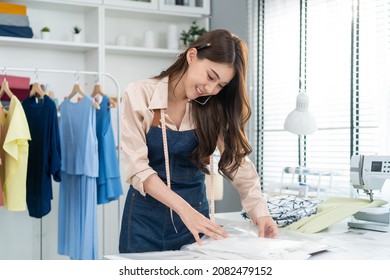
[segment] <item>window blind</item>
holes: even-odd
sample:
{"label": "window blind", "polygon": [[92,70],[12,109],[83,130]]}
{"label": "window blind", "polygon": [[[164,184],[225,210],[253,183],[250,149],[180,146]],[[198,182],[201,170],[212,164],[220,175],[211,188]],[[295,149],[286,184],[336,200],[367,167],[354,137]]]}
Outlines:
{"label": "window blind", "polygon": [[[388,78],[389,66],[390,34],[389,0],[352,0],[348,1],[326,0],[309,1],[305,0],[260,0],[251,2],[250,9],[251,54],[251,74],[249,78],[254,115],[248,132],[255,151],[259,173],[266,190],[279,182],[283,168],[287,166],[297,166],[301,163],[308,168],[332,171],[336,174],[332,189],[337,195],[350,195],[351,190],[349,180],[350,155],[355,154],[380,154],[389,153],[390,88]],[[299,84],[300,71],[303,84],[310,99],[309,109],[317,119],[318,129],[314,134],[305,136],[303,143],[304,155],[300,160],[298,136],[285,131],[283,127],[285,118],[295,107],[296,96],[299,92]]]}

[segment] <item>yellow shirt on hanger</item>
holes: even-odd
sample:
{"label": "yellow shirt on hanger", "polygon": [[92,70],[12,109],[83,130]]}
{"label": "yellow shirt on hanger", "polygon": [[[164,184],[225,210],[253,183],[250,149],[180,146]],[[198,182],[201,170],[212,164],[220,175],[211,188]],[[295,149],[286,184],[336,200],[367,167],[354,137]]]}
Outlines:
{"label": "yellow shirt on hanger", "polygon": [[0,121],[2,126],[1,145],[0,149],[3,161],[0,169],[4,195],[4,206],[7,210],[14,211],[22,211],[26,210],[26,181],[29,143],[28,142],[31,138],[28,124],[22,105],[16,96],[12,96],[8,111],[3,108],[1,111]]}

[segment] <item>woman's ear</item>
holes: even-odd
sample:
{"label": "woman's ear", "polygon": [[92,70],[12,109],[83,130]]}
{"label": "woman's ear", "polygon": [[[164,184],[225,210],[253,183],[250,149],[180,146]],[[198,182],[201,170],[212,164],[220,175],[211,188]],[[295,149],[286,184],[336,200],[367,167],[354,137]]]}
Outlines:
{"label": "woman's ear", "polygon": [[197,59],[197,52],[196,48],[192,48],[187,51],[187,61],[189,65],[193,64]]}

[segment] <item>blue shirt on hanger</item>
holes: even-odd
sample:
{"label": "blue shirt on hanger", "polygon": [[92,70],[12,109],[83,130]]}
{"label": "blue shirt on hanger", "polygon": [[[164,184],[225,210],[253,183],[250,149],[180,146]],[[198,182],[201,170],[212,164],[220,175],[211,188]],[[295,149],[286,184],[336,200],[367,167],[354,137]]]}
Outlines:
{"label": "blue shirt on hanger", "polygon": [[25,112],[30,131],[31,137],[29,144],[29,150],[26,189],[26,198],[29,215],[33,217],[40,218],[51,212],[51,201],[53,197],[52,188],[52,177],[56,182],[61,182],[61,150],[59,132],[59,127],[57,117],[57,109],[53,100],[46,95],[37,102],[35,97],[28,97],[23,100],[22,105]]}

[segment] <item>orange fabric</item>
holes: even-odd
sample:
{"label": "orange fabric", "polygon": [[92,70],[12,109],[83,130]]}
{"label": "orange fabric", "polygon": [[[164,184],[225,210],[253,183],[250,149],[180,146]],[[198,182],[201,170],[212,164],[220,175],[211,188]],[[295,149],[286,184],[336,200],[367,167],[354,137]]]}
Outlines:
{"label": "orange fabric", "polygon": [[12,4],[10,3],[0,2],[0,13],[12,14],[21,15],[27,15],[27,10],[26,6],[22,5]]}

